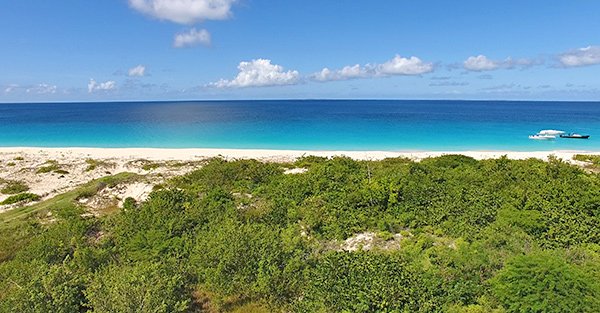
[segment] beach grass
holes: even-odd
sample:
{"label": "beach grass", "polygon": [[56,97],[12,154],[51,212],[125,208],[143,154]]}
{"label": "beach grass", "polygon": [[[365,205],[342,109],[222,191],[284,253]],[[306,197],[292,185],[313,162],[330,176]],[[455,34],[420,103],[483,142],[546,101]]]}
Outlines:
{"label": "beach grass", "polygon": [[40,198],[40,196],[36,194],[30,193],[20,193],[10,196],[0,203],[0,204],[4,205],[8,205],[17,203],[22,202],[27,202],[38,201]]}
{"label": "beach grass", "polygon": [[92,171],[96,169],[102,167],[106,167],[114,165],[109,162],[101,160],[89,158],[84,161],[88,164],[88,165],[85,170],[87,172]]}
{"label": "beach grass", "polygon": [[53,172],[61,169],[57,161],[55,160],[49,160],[44,163],[44,164],[48,164],[47,165],[39,167],[36,172],[38,174]]}
{"label": "beach grass", "polygon": [[93,180],[75,189],[35,204],[30,206],[24,206],[0,213],[0,228],[5,227],[13,221],[27,217],[34,213],[41,213],[53,210],[57,211],[66,210],[78,206],[77,200],[93,196],[106,187],[114,186],[118,184],[138,179],[140,176],[134,173],[124,172],[112,176],[108,176]]}
{"label": "beach grass", "polygon": [[573,156],[573,159],[579,161],[590,163],[591,163],[596,166],[600,166],[600,155],[593,155],[581,154],[577,154]]}
{"label": "beach grass", "polygon": [[142,169],[146,171],[151,171],[161,166],[159,165],[161,164],[152,162],[150,163],[149,163],[142,165]]}
{"label": "beach grass", "polygon": [[586,163],[585,168],[592,171],[596,171],[600,170],[600,155],[599,155],[578,154],[577,154],[573,156],[573,160],[584,162]]}
{"label": "beach grass", "polygon": [[0,193],[12,195],[12,194],[16,194],[28,191],[30,187],[25,184],[26,183],[19,181],[10,180],[6,181],[0,181],[0,184],[4,183],[5,185],[1,190],[0,188]]}

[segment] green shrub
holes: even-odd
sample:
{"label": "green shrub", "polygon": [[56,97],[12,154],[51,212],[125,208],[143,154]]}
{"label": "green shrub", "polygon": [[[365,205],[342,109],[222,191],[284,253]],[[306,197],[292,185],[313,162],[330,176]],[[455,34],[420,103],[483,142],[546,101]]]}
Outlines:
{"label": "green shrub", "polygon": [[147,163],[143,165],[142,164],[142,169],[146,171],[150,171],[158,168],[160,165],[159,163],[155,163],[151,162],[153,163]]}
{"label": "green shrub", "polygon": [[589,155],[577,154],[573,156],[573,159],[579,161],[590,163],[595,166],[600,166],[600,155]]}
{"label": "green shrub", "polygon": [[88,165],[85,170],[86,172],[88,171],[92,171],[100,167],[106,167],[110,165],[110,163],[101,160],[97,160],[89,158],[85,160]]}
{"label": "green shrub", "polygon": [[29,187],[24,183],[20,181],[8,181],[4,187],[0,190],[1,193],[6,194],[15,194],[25,192],[29,190]]}
{"label": "green shrub", "polygon": [[600,285],[598,281],[599,277],[596,277],[575,265],[567,263],[565,259],[550,252],[540,252],[532,254],[514,257],[498,274],[492,281],[492,287],[495,295],[503,305],[508,312],[593,312],[600,308]]}
{"label": "green shrub", "polygon": [[31,193],[22,193],[14,195],[13,195],[7,198],[3,201],[0,204],[6,205],[10,204],[13,204],[21,202],[27,202],[36,201],[40,200],[41,196]]}
{"label": "green shrub", "polygon": [[45,164],[49,164],[38,168],[36,172],[36,173],[40,174],[43,173],[47,173],[55,171],[59,169],[61,169],[60,168],[57,161],[52,160],[46,161]]}
{"label": "green shrub", "polygon": [[[277,312],[427,312],[473,313],[486,312],[597,312],[600,273],[600,176],[556,159],[550,161],[494,159],[480,161],[458,156],[448,156],[415,162],[399,158],[376,161],[357,161],[346,157],[300,159],[309,171],[302,175],[283,175],[283,168],[297,165],[259,162],[255,160],[228,161],[214,158],[189,174],[166,181],[143,202],[124,199],[124,208],[109,215],[95,210],[90,215],[78,198],[92,196],[103,188],[141,179],[137,174],[125,173],[98,179],[47,200],[0,213],[0,311],[70,311],[74,312],[171,311],[245,312],[250,310]],[[378,233],[374,250],[341,253],[340,242],[363,232]],[[394,233],[402,233],[402,240],[386,242]]]}
{"label": "green shrub", "polygon": [[57,161],[53,160],[49,160],[44,163],[48,165],[46,165],[38,168],[36,172],[38,174],[48,173],[53,172],[55,173],[65,175],[63,174],[68,174],[69,172],[61,168]]}
{"label": "green shrub", "polygon": [[189,305],[189,298],[185,291],[185,280],[183,276],[175,271],[173,267],[165,264],[144,262],[133,265],[114,265],[100,271],[94,276],[85,293],[94,312],[151,312],[155,313],[166,312],[187,312]]}

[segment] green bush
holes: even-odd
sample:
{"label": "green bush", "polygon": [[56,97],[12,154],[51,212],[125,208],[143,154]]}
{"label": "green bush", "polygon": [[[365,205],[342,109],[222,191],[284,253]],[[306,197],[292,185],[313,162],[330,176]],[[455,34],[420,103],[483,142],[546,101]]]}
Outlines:
{"label": "green bush", "polygon": [[595,277],[578,266],[567,263],[565,259],[550,252],[540,252],[527,255],[514,257],[498,274],[492,281],[492,287],[495,295],[501,302],[508,312],[593,312],[600,308],[600,277]]}
{"label": "green bush", "polygon": [[96,273],[84,293],[89,302],[89,306],[93,308],[93,312],[151,312],[155,313],[186,312],[190,304],[189,296],[186,291],[186,281],[184,277],[175,271],[173,267],[163,264],[142,262],[134,265],[122,264],[115,264]]}
{"label": "green bush", "polygon": [[41,196],[31,193],[21,193],[14,195],[10,196],[0,203],[4,205],[13,204],[21,202],[27,202],[36,201],[40,200]]}
{"label": "green bush", "polygon": [[592,163],[593,165],[600,166],[600,155],[589,155],[577,154],[573,156],[574,161],[575,160],[585,162]]}
{"label": "green bush", "polygon": [[[95,195],[101,189],[140,178],[128,172],[95,180],[48,200],[0,213],[0,311],[34,311],[113,312],[138,310],[239,312],[249,310],[277,312],[547,312],[560,311],[593,312],[599,305],[600,249],[600,176],[558,160],[512,160],[505,158],[478,161],[471,158],[452,155],[415,162],[397,157],[380,161],[358,161],[343,157],[327,158],[305,157],[292,164],[263,163],[255,160],[228,161],[221,159],[207,160],[202,167],[186,175],[163,182],[145,201],[124,200],[123,209],[111,214],[90,214],[78,199]],[[364,232],[375,232],[377,236],[370,251],[342,252],[345,240]],[[283,175],[283,168],[302,166],[309,170],[301,175]],[[394,240],[382,241],[398,233],[402,235]]]}
{"label": "green bush", "polygon": [[0,190],[1,193],[6,194],[15,194],[25,192],[29,190],[29,187],[24,183],[20,181],[10,181],[6,182],[4,187]]}

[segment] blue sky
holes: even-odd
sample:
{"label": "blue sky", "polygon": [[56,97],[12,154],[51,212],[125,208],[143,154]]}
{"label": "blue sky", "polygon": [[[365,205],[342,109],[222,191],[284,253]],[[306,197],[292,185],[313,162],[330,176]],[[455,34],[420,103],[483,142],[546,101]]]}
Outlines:
{"label": "blue sky", "polygon": [[214,0],[19,0],[0,0],[0,102],[47,101],[315,98],[473,99],[600,100],[600,1],[412,1]]}

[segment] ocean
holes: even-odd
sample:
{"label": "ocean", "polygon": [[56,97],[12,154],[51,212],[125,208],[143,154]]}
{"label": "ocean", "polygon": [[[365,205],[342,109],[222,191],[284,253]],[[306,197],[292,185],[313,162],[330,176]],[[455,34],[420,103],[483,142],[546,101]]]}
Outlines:
{"label": "ocean", "polygon": [[[69,147],[145,147],[168,148],[230,148],[320,150],[379,150],[402,151],[425,150],[449,151],[472,150],[503,150],[526,151],[553,150],[583,150],[600,151],[600,102],[471,101],[355,100],[260,100],[254,101],[204,101],[69,103],[0,103],[0,146]],[[589,140],[563,139],[544,141],[531,140],[527,136],[544,129],[555,129],[591,135]]]}

